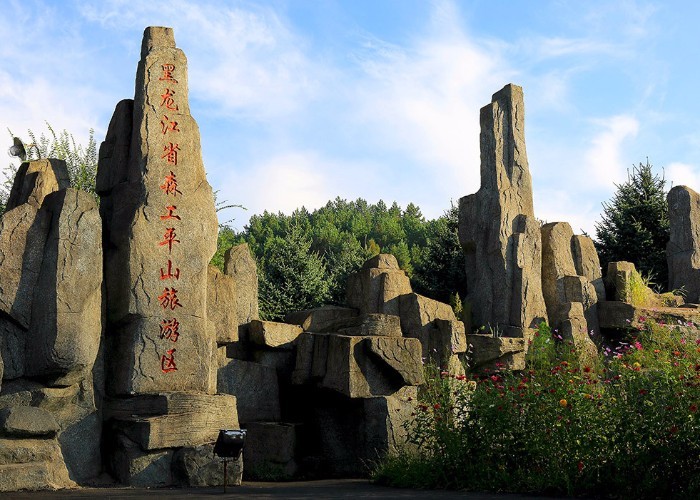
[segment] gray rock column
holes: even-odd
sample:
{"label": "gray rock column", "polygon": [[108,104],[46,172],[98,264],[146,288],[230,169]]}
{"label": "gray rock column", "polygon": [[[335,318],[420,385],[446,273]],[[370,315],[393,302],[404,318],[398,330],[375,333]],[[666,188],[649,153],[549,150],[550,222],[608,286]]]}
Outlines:
{"label": "gray rock column", "polygon": [[105,142],[100,149],[98,181],[105,236],[105,273],[107,300],[107,389],[113,394],[138,394],[165,391],[214,392],[210,373],[215,341],[207,324],[207,266],[216,249],[217,221],[211,188],[207,181],[202,161],[198,126],[190,114],[188,99],[187,61],[183,52],[177,48],[171,28],[151,27],[145,30],[137,73],[134,102],[124,101],[117,106]]}
{"label": "gray rock column", "polygon": [[508,336],[522,337],[527,329],[532,328],[547,317],[541,286],[541,263],[542,253],[539,225],[534,215],[531,180],[525,147],[523,91],[521,87],[510,84],[492,96],[492,103],[482,108],[480,116],[481,128],[481,186],[478,192],[460,199],[459,228],[460,243],[465,251],[468,290],[466,300],[470,304],[475,326],[488,325],[499,328]]}
{"label": "gray rock column", "polygon": [[686,302],[695,303],[700,302],[700,195],[689,187],[683,186],[676,186],[670,190],[667,196],[669,210],[670,236],[667,246],[667,258],[669,274],[669,290],[675,290],[685,289]]}

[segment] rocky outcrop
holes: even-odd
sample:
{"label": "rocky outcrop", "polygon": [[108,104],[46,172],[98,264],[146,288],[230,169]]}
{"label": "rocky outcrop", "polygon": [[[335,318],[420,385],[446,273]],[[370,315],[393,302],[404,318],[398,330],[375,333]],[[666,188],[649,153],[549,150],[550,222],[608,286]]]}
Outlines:
{"label": "rocky outcrop", "polygon": [[686,301],[692,303],[700,303],[700,195],[689,187],[683,186],[675,186],[669,192],[667,196],[669,211],[670,235],[666,249],[669,274],[669,290],[682,290],[685,294]]}
{"label": "rocky outcrop", "polygon": [[236,285],[236,296],[235,309],[239,327],[239,331],[246,328],[246,325],[251,321],[259,318],[258,301],[258,284],[257,267],[254,259],[247,244],[245,243],[233,247],[226,251],[224,259],[224,274],[233,278]]}
{"label": "rocky outcrop", "polygon": [[49,194],[70,187],[70,180],[65,160],[45,159],[22,163],[16,173],[7,203],[6,210],[10,210],[24,204],[28,204],[37,209],[42,206],[44,198]]}
{"label": "rocky outcrop", "polygon": [[522,88],[511,83],[492,96],[492,103],[482,108],[480,116],[481,128],[481,187],[477,193],[461,198],[459,204],[459,239],[466,256],[467,294],[465,301],[470,305],[475,325],[501,329],[507,337],[523,337],[540,322],[547,319],[541,286],[542,251],[539,224],[535,218],[532,197],[532,187],[526,152],[524,130],[524,106]]}
{"label": "rocky outcrop", "polygon": [[[187,63],[184,53],[176,48],[172,29],[152,27],[145,30],[137,73],[131,125],[126,115],[130,105],[118,104],[100,153],[99,174],[100,209],[104,225],[106,291],[107,295],[108,389],[111,394],[120,395],[173,391],[215,392],[209,377],[215,342],[207,325],[207,298],[208,264],[216,249],[217,223],[211,188],[207,181],[202,161],[198,127],[189,112]],[[128,162],[125,156],[127,142],[129,146]],[[131,139],[125,136],[131,129]]]}

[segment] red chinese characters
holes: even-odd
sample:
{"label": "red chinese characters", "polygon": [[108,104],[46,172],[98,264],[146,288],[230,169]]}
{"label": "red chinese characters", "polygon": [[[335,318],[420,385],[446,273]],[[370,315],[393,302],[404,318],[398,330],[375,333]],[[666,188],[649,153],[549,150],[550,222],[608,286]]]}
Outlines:
{"label": "red chinese characters", "polygon": [[173,171],[169,171],[171,172],[165,177],[164,182],[160,187],[164,192],[168,195],[172,194],[175,198],[179,194],[183,194],[178,190],[178,186],[176,176]]}
{"label": "red chinese characters", "polygon": [[166,159],[167,163],[174,166],[177,166],[178,158],[179,144],[175,144],[170,142],[163,148],[164,154],[160,157]]}
{"label": "red chinese characters", "polygon": [[167,273],[162,267],[160,270],[160,280],[172,279],[179,280],[180,274],[180,269],[176,267],[174,271],[173,270],[172,261],[168,258]]}
{"label": "red chinese characters", "polygon": [[164,310],[169,308],[173,310],[177,307],[183,307],[177,296],[177,289],[173,288],[166,287],[158,298],[159,301]]}
{"label": "red chinese characters", "polygon": [[178,127],[178,122],[170,119],[167,115],[163,115],[163,117],[160,121],[162,134],[164,135],[168,132],[172,131],[173,132],[180,132],[180,129]]}
{"label": "red chinese characters", "polygon": [[179,82],[173,77],[173,73],[175,69],[175,64],[161,64],[162,72],[162,76],[158,79],[161,81],[166,81],[171,82],[176,84]]}
{"label": "red chinese characters", "polygon": [[161,356],[161,370],[165,373],[167,373],[178,370],[177,369],[174,358],[174,354],[176,349],[172,348],[167,350],[167,354]]}
{"label": "red chinese characters", "polygon": [[180,325],[177,319],[173,318],[168,319],[163,319],[160,325],[160,339],[167,339],[173,342],[177,342],[179,335],[179,327]]}
{"label": "red chinese characters", "polygon": [[160,96],[161,100],[160,107],[164,107],[169,110],[174,111],[178,111],[178,106],[174,100],[175,91],[174,91],[166,87],[165,93]]}

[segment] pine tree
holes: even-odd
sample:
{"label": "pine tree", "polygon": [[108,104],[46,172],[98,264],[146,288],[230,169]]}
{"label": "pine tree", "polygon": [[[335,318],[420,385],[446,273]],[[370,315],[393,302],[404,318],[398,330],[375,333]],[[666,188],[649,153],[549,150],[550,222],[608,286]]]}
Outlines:
{"label": "pine tree", "polygon": [[629,173],[627,182],[617,186],[617,191],[611,200],[602,204],[604,209],[602,220],[595,224],[597,240],[596,245],[604,273],[609,262],[622,261],[632,261],[641,273],[650,279],[659,289],[667,288],[668,275],[665,250],[669,237],[668,208],[666,198],[665,179],[653,174],[651,165],[647,159],[646,165],[641,163]]}

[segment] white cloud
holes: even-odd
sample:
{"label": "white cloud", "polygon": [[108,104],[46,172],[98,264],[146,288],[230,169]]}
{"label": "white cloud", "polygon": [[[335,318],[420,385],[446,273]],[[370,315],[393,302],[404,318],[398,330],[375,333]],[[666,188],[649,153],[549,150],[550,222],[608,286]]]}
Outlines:
{"label": "white cloud", "polygon": [[637,136],[639,128],[639,122],[635,117],[628,115],[617,115],[604,119],[600,119],[593,121],[600,129],[591,139],[587,150],[584,154],[584,168],[577,177],[579,183],[576,188],[592,189],[599,188],[611,188],[614,183],[624,182],[627,176],[627,170],[630,162],[622,157],[624,142]]}
{"label": "white cloud", "polygon": [[667,183],[666,187],[670,189],[671,186],[675,186],[684,185],[696,191],[700,191],[700,166],[678,162],[673,162],[664,167],[664,177]]}
{"label": "white cloud", "polygon": [[374,41],[358,59],[364,75],[357,83],[355,119],[372,130],[372,146],[399,152],[422,166],[422,171],[414,173],[422,184],[434,190],[434,195],[443,196],[447,208],[447,200],[477,191],[479,184],[479,109],[490,101],[490,96],[509,82],[514,73],[502,59],[496,49],[480,46],[466,36],[459,26],[458,17],[451,1],[439,4],[428,33],[417,36],[408,45],[400,47]]}
{"label": "white cloud", "polygon": [[128,2],[128,6],[121,0],[83,6],[83,13],[89,19],[121,32],[139,29],[151,25],[173,26],[178,47],[185,48],[188,55],[191,94],[210,103],[208,112],[226,114],[256,120],[273,120],[300,110],[314,97],[324,70],[310,60],[305,49],[305,41],[271,8],[245,3],[245,8],[233,7],[216,2],[189,2],[182,0]]}

